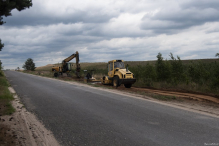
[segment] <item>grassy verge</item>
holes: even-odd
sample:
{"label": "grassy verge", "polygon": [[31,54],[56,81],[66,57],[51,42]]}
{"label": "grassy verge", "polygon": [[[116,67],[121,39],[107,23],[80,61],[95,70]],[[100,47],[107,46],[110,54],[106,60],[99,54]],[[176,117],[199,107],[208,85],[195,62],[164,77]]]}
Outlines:
{"label": "grassy verge", "polygon": [[10,101],[12,101],[14,99],[13,96],[8,89],[9,85],[6,78],[1,70],[0,73],[1,71],[0,76],[0,113],[1,115],[5,115],[12,114],[15,110],[12,106]]}

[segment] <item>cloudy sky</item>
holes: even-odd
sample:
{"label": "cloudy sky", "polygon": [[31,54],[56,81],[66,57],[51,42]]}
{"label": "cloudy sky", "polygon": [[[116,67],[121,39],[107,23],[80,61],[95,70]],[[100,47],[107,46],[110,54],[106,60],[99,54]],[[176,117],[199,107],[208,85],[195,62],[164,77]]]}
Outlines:
{"label": "cloudy sky", "polygon": [[161,52],[164,58],[168,58],[169,53],[172,52],[174,56],[179,56],[183,59],[215,58],[214,55],[219,52],[219,0],[79,0],[33,0],[33,7],[19,12],[13,9],[12,16],[2,19],[7,22],[0,27],[0,37],[5,46],[0,53],[0,59],[3,63],[4,68],[11,68],[22,67],[27,58],[32,58],[38,67],[39,66],[60,62],[65,58],[79,50],[81,62],[106,62],[113,59],[122,59],[128,61],[136,61],[155,60],[158,53]]}

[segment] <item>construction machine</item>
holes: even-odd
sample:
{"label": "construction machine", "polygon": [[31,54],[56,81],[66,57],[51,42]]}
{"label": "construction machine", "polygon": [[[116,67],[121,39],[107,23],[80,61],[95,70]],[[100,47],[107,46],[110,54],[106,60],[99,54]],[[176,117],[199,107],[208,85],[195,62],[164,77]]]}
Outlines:
{"label": "construction machine", "polygon": [[65,73],[68,75],[71,70],[71,66],[72,68],[73,64],[68,62],[70,61],[74,58],[76,58],[76,70],[75,72],[77,77],[80,78],[80,69],[79,58],[79,54],[77,50],[75,54],[73,54],[62,61],[62,64],[60,68],[60,66],[54,67],[52,67],[52,71],[54,72],[54,76],[57,77],[58,77],[58,75]]}
{"label": "construction machine", "polygon": [[110,84],[116,87],[120,86],[122,83],[126,88],[130,88],[136,81],[135,77],[134,79],[134,74],[128,70],[128,65],[126,69],[123,60],[113,60],[108,62],[108,76],[103,76],[103,78],[101,80],[102,84]]}

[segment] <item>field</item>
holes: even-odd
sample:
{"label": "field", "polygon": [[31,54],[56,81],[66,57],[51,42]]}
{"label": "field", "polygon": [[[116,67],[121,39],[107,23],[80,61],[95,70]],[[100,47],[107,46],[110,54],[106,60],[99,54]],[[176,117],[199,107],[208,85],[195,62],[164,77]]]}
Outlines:
{"label": "field", "polygon": [[[162,58],[162,54],[158,55],[157,60],[151,61],[126,61],[125,64],[126,66],[128,63],[129,70],[134,73],[135,77],[138,81],[132,86],[139,87],[147,87],[157,89],[164,89],[178,91],[193,92],[209,94],[215,96],[219,96],[219,59],[208,59],[186,60],[180,60],[180,58],[174,58],[172,55],[170,60],[165,60]],[[103,75],[107,75],[107,62],[82,63],[84,62],[80,63],[81,67],[81,75],[83,79],[84,73],[84,69],[89,71],[93,70],[93,76],[99,80]],[[48,65],[36,68],[36,71],[43,71],[46,75],[45,70],[50,77],[54,74],[50,73],[52,66],[62,66],[59,64],[48,64]],[[74,76],[74,69],[71,74]]]}

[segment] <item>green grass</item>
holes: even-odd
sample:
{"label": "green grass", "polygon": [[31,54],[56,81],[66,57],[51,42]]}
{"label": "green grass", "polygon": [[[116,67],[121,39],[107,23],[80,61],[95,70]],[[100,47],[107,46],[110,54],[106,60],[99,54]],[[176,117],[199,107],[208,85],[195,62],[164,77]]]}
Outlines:
{"label": "green grass", "polygon": [[0,109],[1,107],[0,112],[0,114],[3,115],[7,115],[12,114],[15,110],[11,104],[11,101],[14,99],[13,96],[8,89],[9,85],[6,78],[2,72],[1,70],[0,73],[1,71],[0,80]]}

